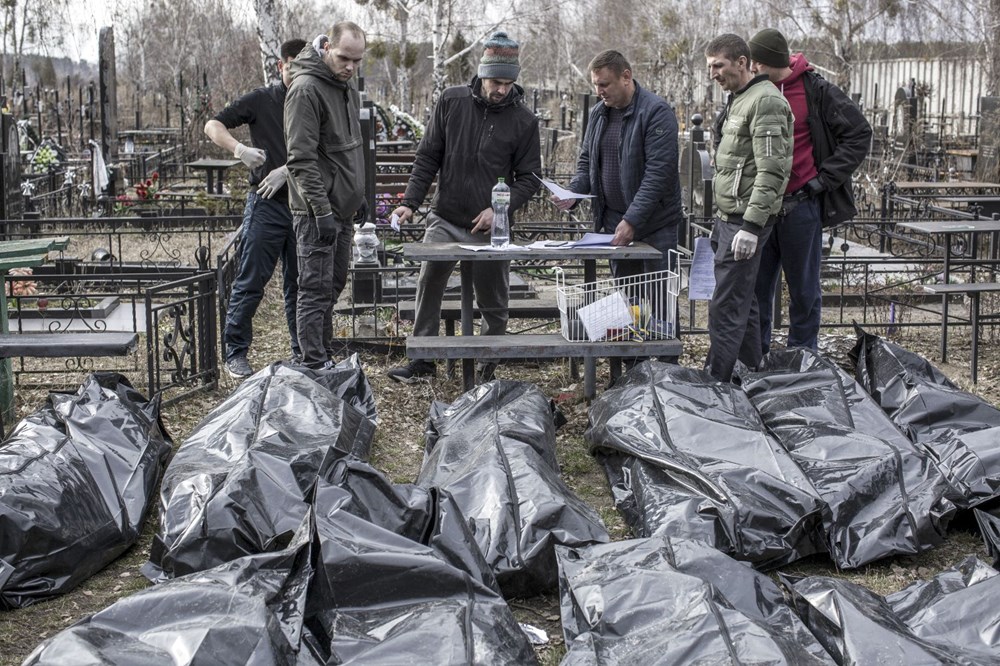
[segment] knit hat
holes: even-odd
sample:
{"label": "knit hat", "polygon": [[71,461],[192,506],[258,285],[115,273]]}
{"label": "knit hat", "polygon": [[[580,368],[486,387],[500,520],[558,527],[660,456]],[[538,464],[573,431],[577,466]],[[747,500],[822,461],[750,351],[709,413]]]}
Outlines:
{"label": "knit hat", "polygon": [[507,33],[498,31],[492,34],[484,45],[484,50],[478,70],[479,78],[486,79],[516,80],[520,70],[519,61],[519,47],[518,43],[508,38]]}
{"label": "knit hat", "polygon": [[790,54],[788,45],[784,36],[777,29],[765,29],[760,31],[750,39],[748,43],[752,60],[767,66],[781,68],[788,67],[790,62]]}

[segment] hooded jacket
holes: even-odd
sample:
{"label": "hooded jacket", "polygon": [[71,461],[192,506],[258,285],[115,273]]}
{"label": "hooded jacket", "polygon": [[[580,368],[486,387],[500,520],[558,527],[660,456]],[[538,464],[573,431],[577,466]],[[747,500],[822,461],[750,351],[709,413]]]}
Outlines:
{"label": "hooded jacket", "polygon": [[[629,205],[624,217],[633,227],[635,238],[641,240],[659,229],[678,224],[683,216],[678,170],[678,126],[674,111],[667,102],[635,82],[635,94],[624,115],[620,146],[620,177],[625,200]],[[604,196],[601,191],[600,146],[607,119],[608,107],[600,100],[590,111],[590,118],[577,164],[577,172],[567,188],[573,192],[595,195],[593,210],[596,231],[603,229]]]}
{"label": "hooded jacket", "polygon": [[363,206],[365,188],[363,148],[359,118],[360,96],[352,86],[336,78],[315,49],[308,45],[288,66],[291,79],[285,102],[284,125],[288,158],[290,207],[293,214],[320,217],[331,212],[340,220],[351,221],[355,212]]}
{"label": "hooded jacket", "polygon": [[726,221],[731,216],[742,216],[742,229],[758,235],[768,223],[770,217],[780,211],[784,192],[790,175],[792,160],[793,118],[787,101],[764,74],[752,79],[744,88],[731,94],[726,110],[719,123],[721,130],[714,158],[715,164],[713,192],[720,217]]}
{"label": "hooded jacket", "polygon": [[491,104],[482,96],[480,79],[476,76],[469,85],[450,87],[443,92],[434,110],[432,120],[417,149],[415,159],[402,203],[414,211],[421,205],[434,178],[438,176],[438,189],[431,206],[435,213],[456,226],[472,229],[474,218],[491,205],[492,189],[503,176],[511,188],[510,220],[513,224],[513,212],[528,202],[541,185],[535,175],[541,171],[539,127],[537,117],[522,104],[524,90],[517,84],[500,104]]}
{"label": "hooded jacket", "polygon": [[808,118],[814,162],[824,188],[820,196],[823,226],[832,226],[853,218],[857,213],[854,201],[851,177],[869,153],[873,134],[871,126],[858,106],[838,87],[815,73],[802,54],[795,54],[789,63],[793,73],[800,72],[805,89],[808,108]]}

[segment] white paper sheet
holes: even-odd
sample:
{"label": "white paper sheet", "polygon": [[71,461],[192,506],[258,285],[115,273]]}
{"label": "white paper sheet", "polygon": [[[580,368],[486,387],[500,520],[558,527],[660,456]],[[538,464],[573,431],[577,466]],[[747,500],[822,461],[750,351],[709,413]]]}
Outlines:
{"label": "white paper sheet", "polygon": [[711,300],[715,287],[714,262],[714,252],[712,251],[710,237],[702,236],[695,239],[695,250],[689,274],[688,296],[690,300]]}
{"label": "white paper sheet", "polygon": [[533,174],[551,193],[560,199],[566,200],[577,199],[586,199],[593,198],[593,195],[579,194],[566,189],[554,182],[542,178],[536,175],[538,174]]}
{"label": "white paper sheet", "polygon": [[632,312],[625,298],[620,291],[615,292],[577,310],[579,316],[591,341],[600,341],[606,338],[608,329],[617,329],[624,328],[633,324]]}

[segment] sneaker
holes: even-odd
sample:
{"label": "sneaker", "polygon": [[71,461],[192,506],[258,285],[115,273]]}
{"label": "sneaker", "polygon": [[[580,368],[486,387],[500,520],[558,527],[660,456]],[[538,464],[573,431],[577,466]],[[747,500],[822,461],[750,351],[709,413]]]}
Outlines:
{"label": "sneaker", "polygon": [[415,383],[424,378],[432,377],[436,375],[436,368],[434,363],[427,361],[417,360],[411,362],[405,366],[396,367],[388,371],[387,374],[390,378],[396,381],[407,384]]}
{"label": "sneaker", "polygon": [[229,375],[234,378],[243,378],[251,376],[254,372],[248,361],[245,353],[238,353],[226,360],[225,367]]}

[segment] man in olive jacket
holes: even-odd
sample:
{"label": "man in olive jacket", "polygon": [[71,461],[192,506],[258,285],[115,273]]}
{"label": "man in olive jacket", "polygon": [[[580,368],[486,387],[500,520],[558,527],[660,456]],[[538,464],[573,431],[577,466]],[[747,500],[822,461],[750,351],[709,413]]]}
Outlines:
{"label": "man in olive jacket", "polygon": [[[408,220],[423,202],[436,175],[439,186],[427,217],[424,242],[458,242],[464,244],[489,244],[493,219],[491,192],[501,176],[510,186],[510,224],[514,224],[514,212],[528,202],[540,186],[536,175],[541,169],[539,125],[536,116],[522,103],[524,90],[514,83],[520,73],[519,46],[503,32],[496,32],[486,41],[477,76],[470,85],[450,87],[443,92],[434,109],[433,117],[420,143],[401,206],[394,211],[402,223]],[[484,335],[502,335],[506,333],[509,297],[509,261],[477,261],[473,263],[473,283],[476,300],[482,314]],[[447,282],[457,262],[429,261],[423,263],[418,279],[414,336],[437,336],[440,332],[440,313]],[[389,378],[409,384],[436,374],[434,362],[417,360],[388,371]],[[495,364],[486,363],[479,369],[479,380],[491,380]]]}
{"label": "man in olive jacket", "polygon": [[352,249],[353,219],[364,203],[364,160],[359,117],[360,99],[358,91],[348,83],[362,61],[366,45],[365,33],[353,22],[335,24],[329,38],[321,36],[303,50],[289,66],[291,83],[286,96],[284,122],[290,180],[290,204],[296,236],[299,277],[296,317],[298,339],[304,365],[318,369],[329,362],[333,337],[332,308],[346,284]]}
{"label": "man in olive jacket", "polygon": [[716,287],[709,308],[710,347],[706,367],[717,380],[730,382],[737,359],[753,369],[762,358],[755,284],[761,256],[761,247],[766,241],[782,205],[782,197],[789,179],[792,163],[793,117],[787,101],[765,75],[754,77],[750,70],[750,52],[747,43],[736,34],[724,34],[714,39],[705,50],[710,77],[730,94],[726,109],[717,127],[713,190],[718,216],[713,226],[711,241],[715,256]]}

